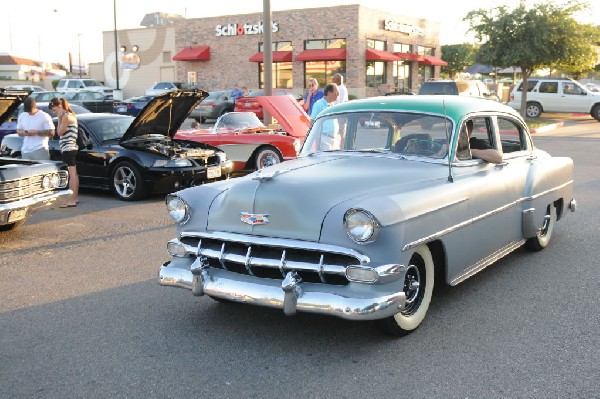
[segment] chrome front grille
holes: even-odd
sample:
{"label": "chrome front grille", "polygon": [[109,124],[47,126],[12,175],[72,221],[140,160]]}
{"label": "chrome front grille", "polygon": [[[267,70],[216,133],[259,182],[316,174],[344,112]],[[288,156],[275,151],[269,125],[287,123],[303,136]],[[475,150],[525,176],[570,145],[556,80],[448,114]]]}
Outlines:
{"label": "chrome front grille", "polygon": [[[65,188],[68,183],[68,173],[64,171],[53,172],[53,173],[43,174],[12,180],[0,182],[0,203],[7,203],[24,199],[46,192],[52,191],[58,188]],[[45,176],[46,177],[51,178],[54,173],[57,173],[60,181],[59,187],[49,188],[44,188],[42,183]]]}
{"label": "chrome front grille", "polygon": [[248,240],[235,240],[214,236],[203,237],[186,235],[179,240],[196,255],[206,258],[209,266],[234,272],[264,278],[279,279],[283,280],[287,272],[294,271],[301,277],[303,282],[321,283],[337,285],[347,285],[348,281],[345,275],[346,267],[350,265],[359,265],[365,262],[360,255],[351,253],[343,253],[327,250],[333,247],[314,245],[310,248],[288,245],[281,245],[285,240],[276,240],[260,239],[253,243]]}

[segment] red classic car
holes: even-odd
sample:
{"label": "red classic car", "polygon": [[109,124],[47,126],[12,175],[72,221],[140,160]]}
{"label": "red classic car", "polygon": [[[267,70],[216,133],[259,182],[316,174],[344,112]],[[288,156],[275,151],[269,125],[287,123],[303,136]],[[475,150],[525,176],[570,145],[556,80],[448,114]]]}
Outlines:
{"label": "red classic car", "polygon": [[[254,112],[260,120],[264,118],[263,108],[257,99],[265,95],[263,89],[259,89],[250,92],[248,96],[241,97],[236,100],[234,111],[239,112],[243,112],[245,111]],[[272,96],[281,96],[292,97],[299,102],[304,98],[300,95],[289,89],[274,88],[272,91]]]}
{"label": "red classic car", "polygon": [[275,128],[265,126],[253,112],[233,112],[227,113],[218,118],[213,128],[196,130],[179,130],[174,138],[201,142],[215,146],[226,152],[229,159],[233,161],[234,167],[234,172],[246,172],[259,169],[291,159],[296,158],[301,148],[310,124],[310,119],[298,103],[288,96],[257,96],[261,109],[263,105],[276,120]]}

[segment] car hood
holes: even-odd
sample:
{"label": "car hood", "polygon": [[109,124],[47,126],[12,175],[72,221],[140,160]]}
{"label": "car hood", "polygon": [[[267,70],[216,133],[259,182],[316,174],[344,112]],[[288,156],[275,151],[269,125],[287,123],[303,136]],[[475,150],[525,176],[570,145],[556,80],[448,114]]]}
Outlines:
{"label": "car hood", "polygon": [[264,108],[283,128],[287,133],[296,138],[304,138],[306,135],[311,123],[310,118],[296,100],[289,96],[284,95],[282,96],[259,96],[255,98]]}
{"label": "car hood", "polygon": [[[336,207],[342,207],[341,214],[351,207],[363,207],[385,220],[390,220],[383,212],[397,211],[404,202],[401,195],[438,186],[447,180],[447,168],[440,164],[404,160],[391,156],[360,156],[329,155],[327,156],[305,157],[279,164],[234,180],[212,200],[206,226],[208,230],[314,241],[319,241],[324,219]],[[250,225],[240,220],[242,213],[264,215],[269,223]],[[423,196],[425,202],[434,195]],[[377,163],[376,175],[373,166],[373,162]],[[374,201],[380,205],[373,206]]]}
{"label": "car hood", "polygon": [[4,123],[11,118],[20,105],[28,95],[28,92],[22,91],[5,91],[0,93],[0,124]]}
{"label": "car hood", "polygon": [[135,137],[154,134],[161,134],[172,138],[196,105],[209,95],[204,90],[177,90],[158,95],[148,102],[136,117],[122,137],[121,142],[129,140]]}

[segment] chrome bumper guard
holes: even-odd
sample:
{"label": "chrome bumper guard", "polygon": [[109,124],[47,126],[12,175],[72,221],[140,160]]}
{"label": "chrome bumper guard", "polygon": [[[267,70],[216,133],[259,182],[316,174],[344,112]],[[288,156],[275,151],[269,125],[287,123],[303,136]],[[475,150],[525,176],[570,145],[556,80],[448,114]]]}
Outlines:
{"label": "chrome bumper guard", "polygon": [[[160,285],[190,289],[195,296],[206,295],[227,300],[255,305],[282,309],[286,315],[294,315],[298,311],[328,315],[353,320],[373,320],[389,317],[399,312],[405,307],[406,297],[403,291],[390,293],[378,291],[362,290],[352,290],[350,286],[332,286],[314,283],[303,283],[293,271],[288,272],[282,282],[277,280],[239,274],[206,266],[198,257],[190,268],[174,266],[170,260],[162,265],[159,272]],[[379,296],[370,296],[373,292]]]}

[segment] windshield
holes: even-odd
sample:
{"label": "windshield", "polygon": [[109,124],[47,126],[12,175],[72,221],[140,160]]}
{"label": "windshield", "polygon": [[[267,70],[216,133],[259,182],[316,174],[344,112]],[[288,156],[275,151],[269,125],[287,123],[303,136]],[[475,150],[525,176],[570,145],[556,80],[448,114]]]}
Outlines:
{"label": "windshield", "polygon": [[88,127],[93,131],[98,139],[103,142],[114,140],[120,140],[134,119],[133,117],[124,117],[122,118],[106,118],[95,120],[91,120],[87,122]]}
{"label": "windshield", "polygon": [[387,152],[425,157],[436,159],[441,159],[447,156],[447,141],[450,134],[452,123],[439,116],[435,116],[424,114],[398,112],[358,112],[354,113],[337,114],[317,119],[311,128],[300,155],[304,156],[312,153],[324,151],[342,151]]}
{"label": "windshield", "polygon": [[228,133],[252,129],[267,129],[264,125],[253,112],[230,112],[218,118],[213,129],[215,133]]}

